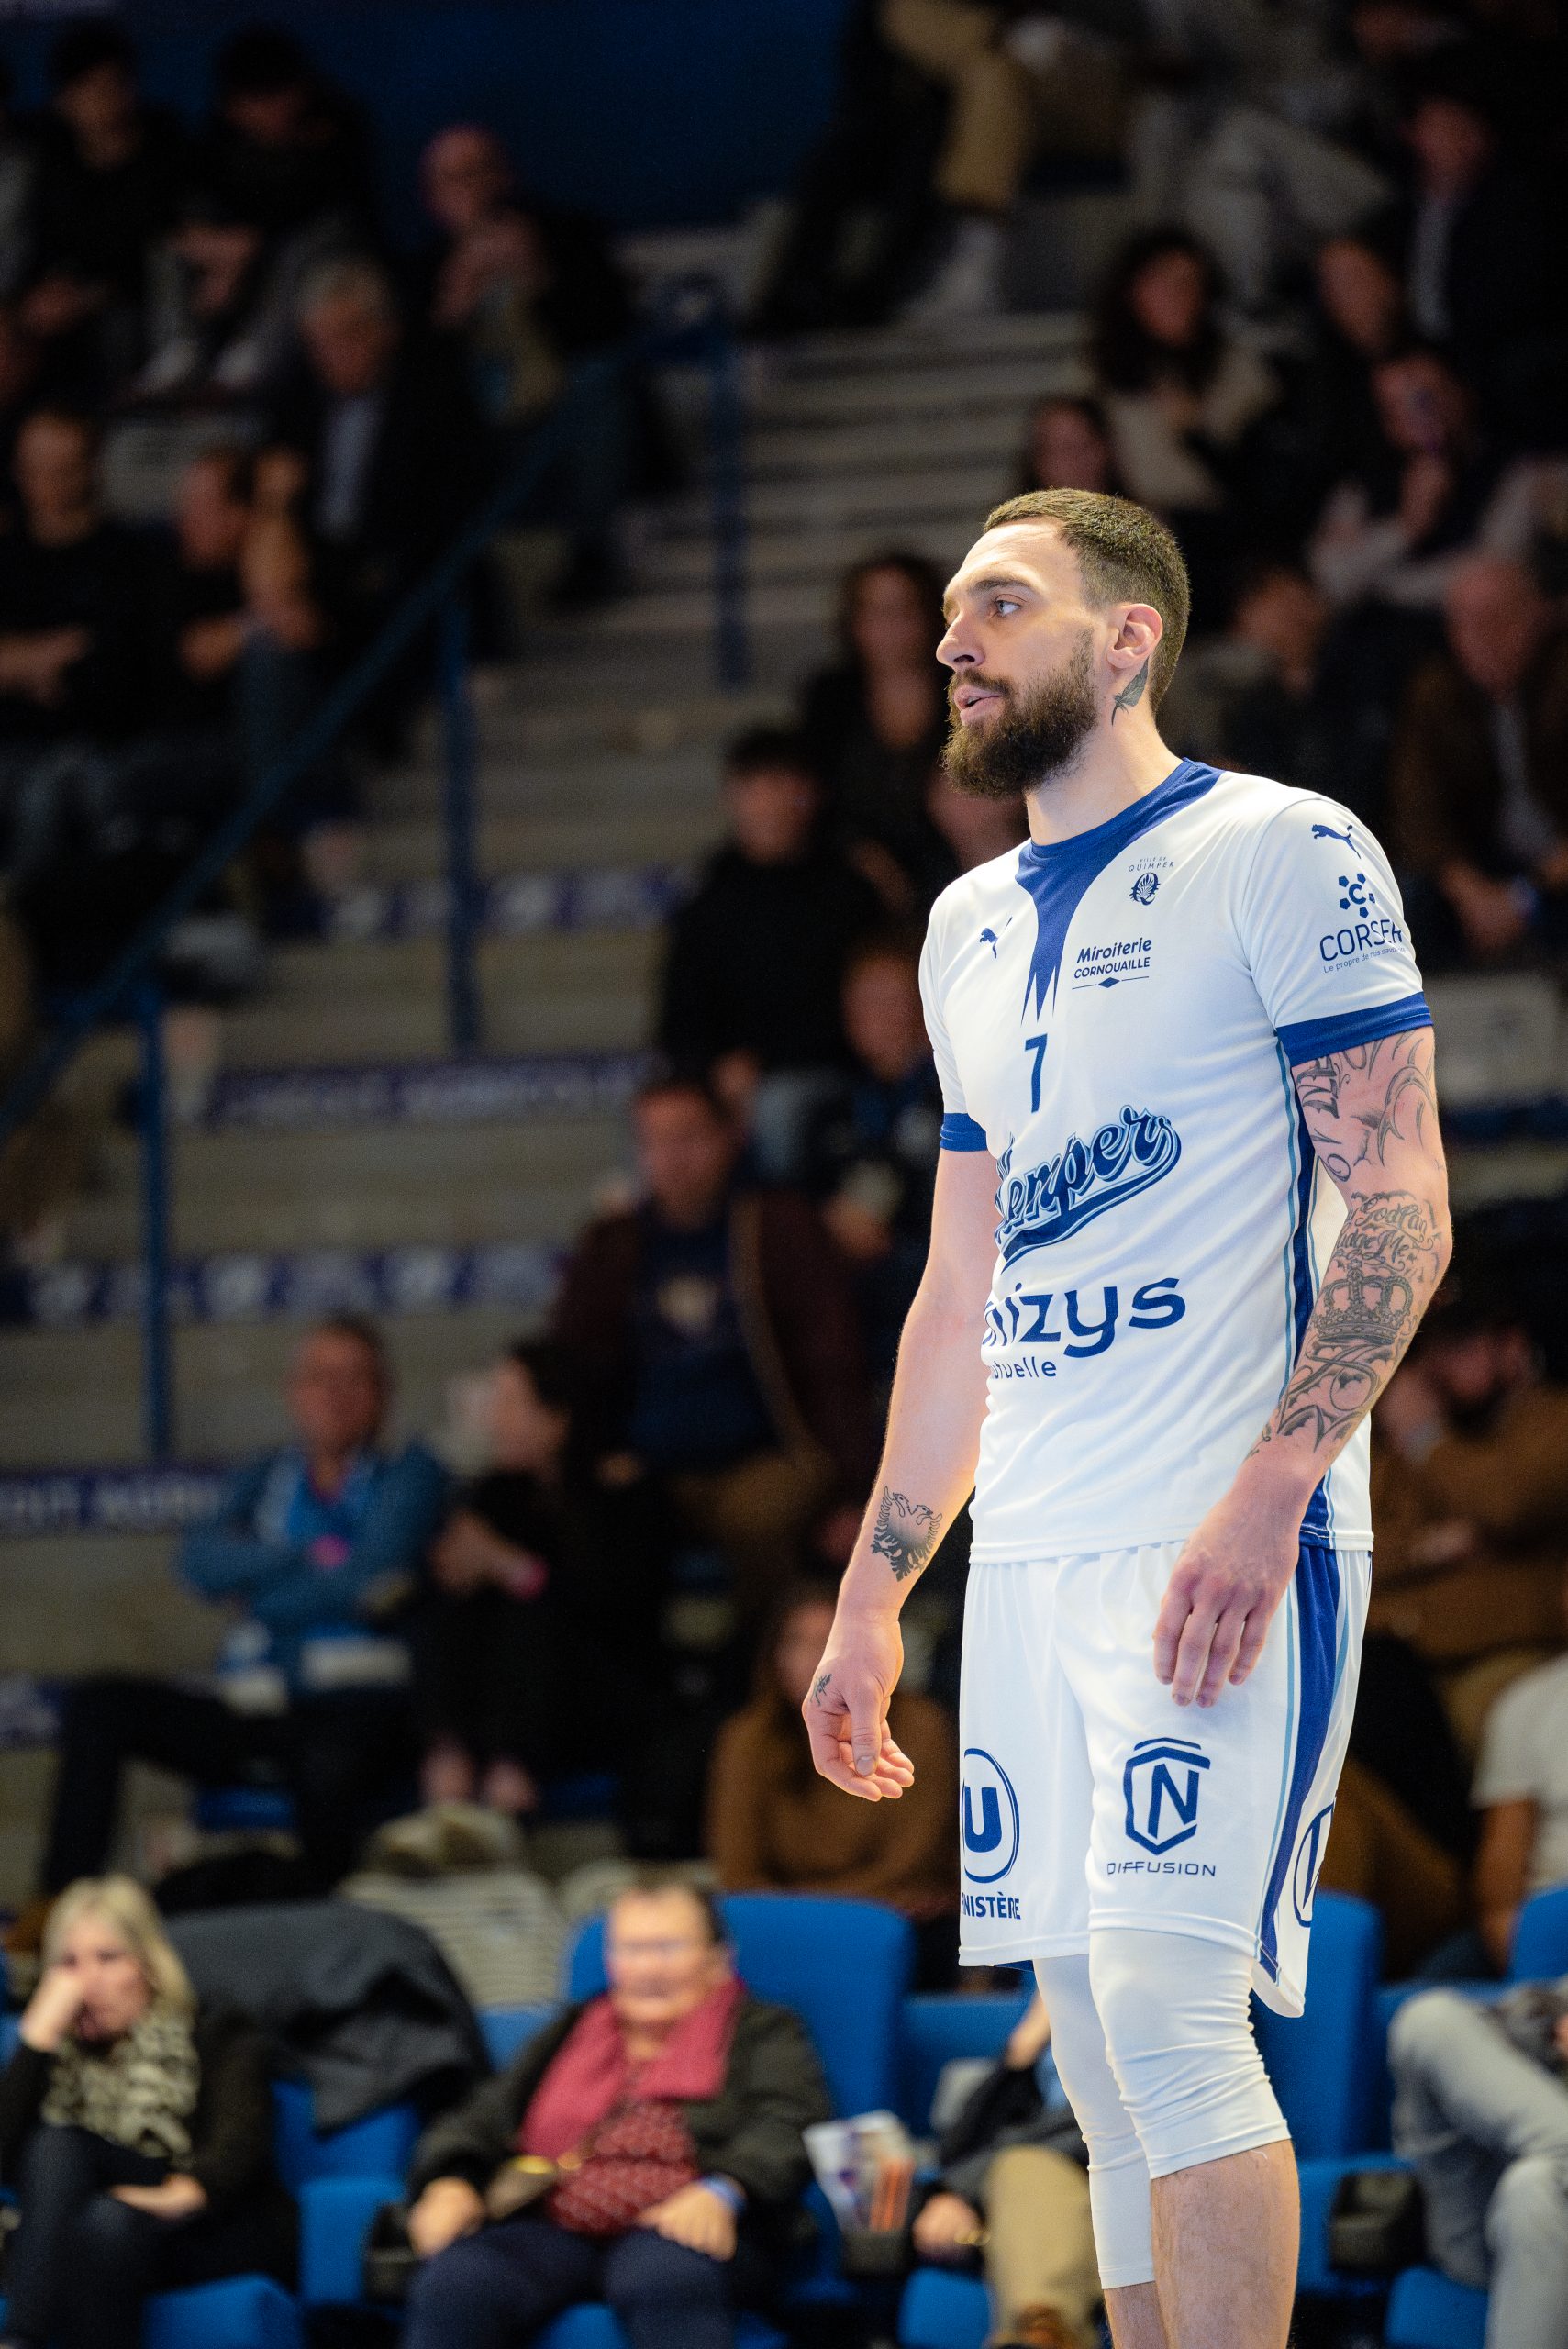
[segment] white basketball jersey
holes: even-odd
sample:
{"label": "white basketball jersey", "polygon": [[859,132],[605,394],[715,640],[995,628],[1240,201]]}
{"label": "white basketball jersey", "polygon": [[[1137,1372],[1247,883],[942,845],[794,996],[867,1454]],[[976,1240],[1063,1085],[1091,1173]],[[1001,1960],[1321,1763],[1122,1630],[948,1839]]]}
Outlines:
{"label": "white basketball jersey", "polygon": [[[988,1150],[997,1162],[997,1255],[982,1343],[990,1380],[974,1504],[974,1558],[1006,1562],[1168,1541],[1190,1531],[1227,1487],[1282,1395],[1345,1208],[1313,1154],[1290,1073],[1295,1065],[1430,1023],[1400,902],[1385,854],[1359,820],[1322,797],[1184,760],[1158,788],[1103,825],[1056,844],[1029,843],[961,877],[934,907],[921,969],[927,1020],[945,1094],[944,1147]],[[1364,1425],[1315,1493],[1303,1527],[1307,1536],[1363,1549],[1371,1544]],[[1351,1323],[1364,1302],[1349,1294],[1340,1304]]]}

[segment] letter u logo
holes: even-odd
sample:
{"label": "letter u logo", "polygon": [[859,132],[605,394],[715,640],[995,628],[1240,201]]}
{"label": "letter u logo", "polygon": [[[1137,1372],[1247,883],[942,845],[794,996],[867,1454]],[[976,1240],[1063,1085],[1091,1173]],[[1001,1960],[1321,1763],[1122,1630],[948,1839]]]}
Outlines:
{"label": "letter u logo", "polygon": [[1002,1822],[997,1789],[987,1783],[979,1788],[981,1822],[978,1830],[974,1823],[973,1803],[973,1789],[967,1786],[962,1788],[963,1836],[966,1848],[972,1853],[985,1854],[997,1850],[1002,1839]]}

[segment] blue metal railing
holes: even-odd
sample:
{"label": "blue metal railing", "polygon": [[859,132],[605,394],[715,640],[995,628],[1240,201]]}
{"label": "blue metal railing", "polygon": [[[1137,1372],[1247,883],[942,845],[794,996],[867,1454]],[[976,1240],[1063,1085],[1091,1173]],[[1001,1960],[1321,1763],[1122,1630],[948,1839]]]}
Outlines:
{"label": "blue metal railing", "polygon": [[530,440],[524,456],[334,687],[284,753],[205,845],[107,971],[72,1003],[0,1102],[0,1145],[39,1107],[93,1033],[132,1017],[139,1037],[140,1227],[144,1442],[153,1459],[171,1458],[174,1442],[172,1352],[169,1306],[169,1158],[159,963],[172,929],[198,904],[299,781],[331,750],[401,659],[433,628],[445,763],[442,807],[447,879],[446,974],[447,1025],[454,1053],[476,1052],[484,1030],[476,943],[480,905],[476,734],[471,692],[467,580],[495,538],[539,492],[579,417],[601,400],[606,384],[641,364],[695,361],[708,380],[708,485],[714,547],[714,669],[721,688],[738,690],[751,676],[746,597],[744,417],[740,354],[720,301],[708,283],[693,278],[669,290],[662,316],[620,348],[585,363]]}

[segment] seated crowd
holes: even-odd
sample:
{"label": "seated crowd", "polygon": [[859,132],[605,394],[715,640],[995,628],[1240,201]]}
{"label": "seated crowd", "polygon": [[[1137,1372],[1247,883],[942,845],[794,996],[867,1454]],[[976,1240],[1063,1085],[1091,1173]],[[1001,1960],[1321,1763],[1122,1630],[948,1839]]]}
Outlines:
{"label": "seated crowd", "polygon": [[[0,863],[10,925],[41,997],[95,978],[206,839],[289,749],[310,717],[505,469],[520,460],[583,360],[621,340],[632,321],[630,295],[601,227],[528,193],[495,133],[460,123],[429,140],[419,180],[430,236],[413,252],[388,241],[366,122],[289,33],[262,27],[234,34],[217,50],[208,119],[195,127],[143,97],[137,50],[120,25],[99,19],[70,25],[53,45],[47,106],[0,117]],[[353,878],[363,763],[396,751],[432,662],[427,637],[393,667],[348,738],[297,777],[245,864],[209,895],[204,939],[180,949],[166,978],[176,999],[217,1005],[253,979],[260,932],[307,930]],[[648,400],[610,371],[547,466],[529,513],[565,544],[554,596],[562,608],[590,606],[616,589],[615,518],[641,462]],[[483,571],[472,589],[474,646],[494,653],[506,642],[499,592]]]}

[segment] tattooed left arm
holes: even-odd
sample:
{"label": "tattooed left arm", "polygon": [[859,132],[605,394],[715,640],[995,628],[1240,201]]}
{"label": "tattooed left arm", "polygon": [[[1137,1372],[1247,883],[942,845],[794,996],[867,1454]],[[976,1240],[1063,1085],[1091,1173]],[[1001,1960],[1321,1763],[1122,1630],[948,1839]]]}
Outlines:
{"label": "tattooed left arm", "polygon": [[1448,1263],[1451,1242],[1446,1179],[1434,1086],[1432,1031],[1421,1028],[1297,1066],[1296,1086],[1317,1158],[1346,1203],[1347,1214],[1282,1397],[1229,1492],[1185,1546],[1167,1591],[1155,1636],[1156,1672],[1179,1703],[1212,1704],[1228,1680],[1237,1685],[1251,1674],[1296,1564],[1301,1520],[1312,1492],[1385,1387],[1407,1347]]}

